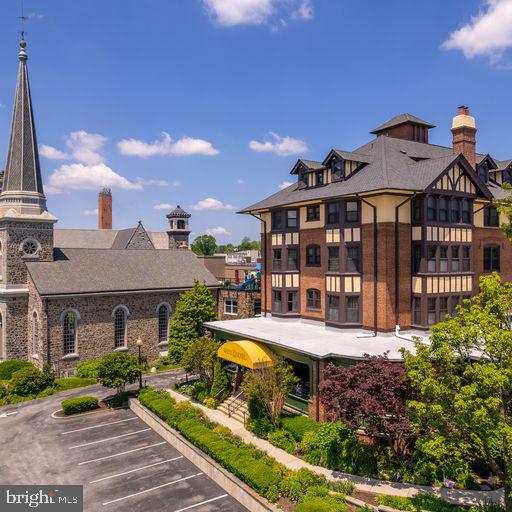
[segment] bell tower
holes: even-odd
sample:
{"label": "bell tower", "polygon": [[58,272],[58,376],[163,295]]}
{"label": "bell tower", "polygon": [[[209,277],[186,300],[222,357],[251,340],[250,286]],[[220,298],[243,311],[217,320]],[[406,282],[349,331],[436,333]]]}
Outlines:
{"label": "bell tower", "polygon": [[173,250],[182,249],[189,249],[189,237],[190,233],[189,224],[190,214],[186,212],[178,205],[175,209],[166,216],[169,223],[169,230],[167,231],[169,240],[169,249]]}

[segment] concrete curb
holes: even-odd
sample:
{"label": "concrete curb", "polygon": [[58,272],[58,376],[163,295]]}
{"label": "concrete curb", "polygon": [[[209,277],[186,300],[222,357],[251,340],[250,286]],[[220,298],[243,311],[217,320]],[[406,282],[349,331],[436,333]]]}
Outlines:
{"label": "concrete curb", "polygon": [[213,480],[222,488],[241,504],[251,512],[277,512],[280,510],[262,497],[257,494],[253,489],[223,468],[210,457],[186,440],[183,436],[173,429],[153,413],[140,404],[140,402],[136,399],[130,397],[129,402],[130,409],[141,419],[201,470],[202,472]]}

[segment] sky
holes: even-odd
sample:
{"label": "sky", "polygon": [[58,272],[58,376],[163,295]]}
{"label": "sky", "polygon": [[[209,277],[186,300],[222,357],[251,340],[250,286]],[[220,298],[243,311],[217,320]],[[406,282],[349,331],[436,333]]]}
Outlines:
{"label": "sky", "polygon": [[[177,203],[191,213],[192,237],[211,232],[219,243],[239,242],[243,236],[258,237],[258,220],[235,212],[276,192],[293,178],[288,174],[299,157],[322,161],[332,147],[351,151],[371,139],[368,132],[397,113],[410,112],[438,126],[429,133],[431,143],[451,145],[450,122],[460,104],[468,105],[478,124],[478,150],[503,159],[512,157],[512,51],[512,0],[432,0],[425,2],[391,0],[24,0],[28,61],[43,176],[49,211],[60,219],[56,227],[96,227],[97,192],[104,185],[113,191],[114,228],[132,227],[140,219],[148,230],[166,230],[166,215]],[[0,169],[5,165],[17,68],[21,0],[1,0],[0,15]]]}

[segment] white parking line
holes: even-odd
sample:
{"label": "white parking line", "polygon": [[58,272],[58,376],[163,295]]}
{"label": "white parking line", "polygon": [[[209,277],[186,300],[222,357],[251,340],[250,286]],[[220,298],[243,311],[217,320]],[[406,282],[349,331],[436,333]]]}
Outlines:
{"label": "white parking line", "polygon": [[158,462],[148,465],[127,471],[120,473],[112,475],[95,480],[91,481],[90,484],[91,484],[99,482],[120,476],[139,471],[152,467],[183,458],[183,456],[178,456],[173,458]]}
{"label": "white parking line", "polygon": [[90,442],[82,444],[69,447],[69,449],[74,449],[101,443],[120,438],[133,435],[151,430],[150,428],[146,428],[140,430],[124,434],[103,439]]}
{"label": "white parking line", "polygon": [[204,473],[199,473],[195,474],[179,479],[148,489],[132,494],[106,502],[102,503],[103,506],[118,502],[123,500],[143,494],[171,485],[202,475]]}
{"label": "white parking line", "polygon": [[67,434],[74,433],[86,430],[98,428],[105,426],[116,424],[124,422],[131,421],[138,419],[138,417],[132,417],[134,418],[130,418],[111,422],[107,422],[96,425],[91,426],[73,430],[62,432],[61,435],[65,435]]}
{"label": "white parking line", "polygon": [[218,500],[224,498],[228,496],[228,494],[223,494],[223,495],[204,501],[201,502],[175,511],[176,512],[183,512],[202,505]]}
{"label": "white parking line", "polygon": [[130,453],[135,452],[162,445],[167,443],[165,441],[161,441],[163,442],[160,442],[129,450],[114,454],[94,459],[85,461],[78,463],[79,466],[82,465],[88,464],[94,462],[100,461],[119,456]]}

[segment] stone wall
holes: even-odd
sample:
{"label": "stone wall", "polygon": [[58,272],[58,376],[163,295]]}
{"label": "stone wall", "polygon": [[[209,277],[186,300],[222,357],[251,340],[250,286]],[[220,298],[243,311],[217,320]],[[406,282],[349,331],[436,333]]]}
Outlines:
{"label": "stone wall", "polygon": [[11,297],[2,297],[2,304],[1,308],[3,312],[2,323],[3,321],[3,333],[5,336],[5,359],[22,359],[24,360],[28,358],[27,331],[27,320],[28,296],[19,296]]}
{"label": "stone wall", "polygon": [[[255,311],[254,309],[255,301],[261,301],[261,292],[257,291],[243,290],[224,290],[220,289],[218,297],[217,310],[217,317],[221,320],[226,320],[246,318],[251,318],[255,316]],[[238,314],[226,314],[225,309],[226,299],[236,300],[238,305]]]}

